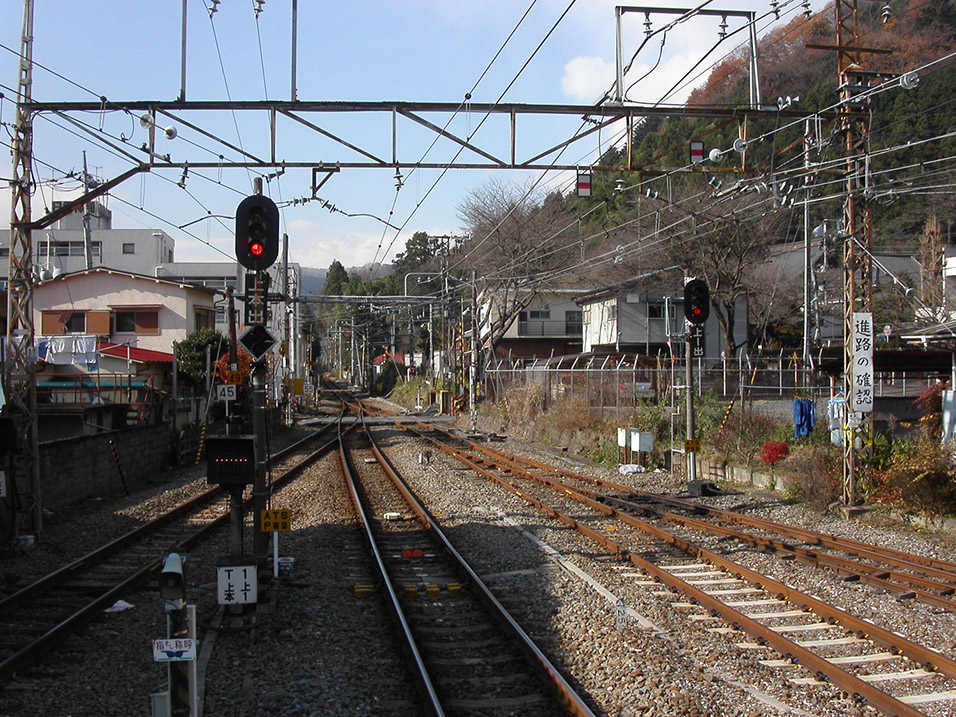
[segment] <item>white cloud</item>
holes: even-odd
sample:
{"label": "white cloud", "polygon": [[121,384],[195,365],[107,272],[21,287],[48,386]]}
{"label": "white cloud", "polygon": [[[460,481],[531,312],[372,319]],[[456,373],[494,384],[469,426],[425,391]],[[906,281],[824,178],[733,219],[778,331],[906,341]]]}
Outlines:
{"label": "white cloud", "polygon": [[[687,54],[674,54],[663,58],[656,66],[635,62],[625,78],[626,97],[630,101],[645,104],[652,104],[662,99],[693,65],[697,58]],[[590,103],[600,100],[608,90],[612,91],[615,80],[615,64],[595,56],[579,56],[566,63],[561,83],[563,92],[575,101]],[[677,89],[675,93],[664,100],[666,104],[681,104],[693,88],[706,80],[706,71],[702,75],[699,71],[690,75],[693,82]]]}
{"label": "white cloud", "polygon": [[613,82],[615,71],[614,64],[599,57],[591,56],[579,56],[566,63],[564,67],[565,71],[561,81],[561,86],[564,94],[579,102],[592,103],[600,99]]}
{"label": "white cloud", "polygon": [[[290,260],[305,266],[317,268],[328,268],[333,261],[338,260],[345,268],[361,265],[372,259],[382,239],[382,234],[356,232],[323,226],[306,220],[298,220],[289,223],[288,228],[290,239]],[[382,259],[379,250],[378,262]]]}

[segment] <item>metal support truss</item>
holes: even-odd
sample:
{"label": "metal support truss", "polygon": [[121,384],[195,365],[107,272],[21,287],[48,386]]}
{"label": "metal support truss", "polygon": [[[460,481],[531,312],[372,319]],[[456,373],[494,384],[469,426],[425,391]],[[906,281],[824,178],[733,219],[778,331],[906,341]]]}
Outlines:
{"label": "metal support truss", "polygon": [[866,90],[871,74],[862,69],[861,58],[864,48],[859,47],[859,33],[857,0],[837,0],[835,5],[836,17],[841,129],[844,135],[846,186],[843,213],[846,235],[843,248],[844,270],[844,361],[843,386],[846,403],[843,455],[843,503],[849,507],[858,501],[857,454],[859,447],[869,442],[872,435],[872,412],[862,413],[860,420],[851,420],[851,413],[855,374],[853,336],[853,316],[855,312],[873,312],[873,296],[871,251],[872,237],[871,211],[865,195],[868,168],[869,138],[866,107],[858,102],[857,96]]}
{"label": "metal support truss", "polygon": [[7,328],[4,345],[3,386],[6,397],[5,413],[13,418],[17,433],[15,472],[9,490],[13,511],[0,517],[0,526],[6,524],[5,536],[15,540],[23,530],[38,533],[43,528],[39,477],[34,344],[32,269],[31,195],[34,188],[32,169],[32,112],[28,109],[31,98],[32,80],[33,2],[25,2],[21,38],[16,119],[12,131],[11,147],[13,156],[11,191],[11,222],[7,303]]}

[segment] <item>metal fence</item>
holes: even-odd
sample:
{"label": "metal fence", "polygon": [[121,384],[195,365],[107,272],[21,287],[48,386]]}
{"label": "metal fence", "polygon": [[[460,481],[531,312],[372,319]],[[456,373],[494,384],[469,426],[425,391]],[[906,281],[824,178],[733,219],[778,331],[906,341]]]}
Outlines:
{"label": "metal fence", "polygon": [[[685,382],[685,367],[682,360],[671,361],[669,357],[621,356],[589,356],[552,359],[501,359],[486,366],[483,377],[483,390],[494,401],[512,389],[538,387],[545,408],[565,399],[586,400],[590,409],[604,417],[604,412],[632,408],[642,399],[660,400],[669,396],[672,387],[683,390]],[[781,354],[775,357],[747,357],[714,361],[694,360],[694,389],[699,393],[711,391],[723,397],[745,400],[799,395],[822,396],[840,391],[840,380],[801,368],[795,357]],[[894,372],[876,374],[874,389],[876,397],[914,397],[936,382],[936,376],[923,373]]]}

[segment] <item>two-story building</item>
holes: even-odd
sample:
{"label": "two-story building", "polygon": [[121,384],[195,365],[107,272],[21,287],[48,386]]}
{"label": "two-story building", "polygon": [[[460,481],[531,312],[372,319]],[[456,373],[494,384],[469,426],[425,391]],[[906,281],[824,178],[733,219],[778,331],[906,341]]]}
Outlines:
{"label": "two-story building", "polygon": [[[672,345],[678,340],[683,340],[684,328],[683,289],[681,280],[651,277],[632,279],[579,295],[575,299],[582,312],[583,340],[583,352],[596,354],[627,353],[649,355],[670,354]],[[737,302],[734,329],[735,347],[726,348],[717,318],[712,311],[703,327],[704,359],[717,359],[726,351],[728,356],[736,356],[736,348],[746,343],[748,316],[746,299],[742,298]]]}
{"label": "two-story building", "polygon": [[[111,212],[100,202],[94,200],[84,209],[78,209],[63,217],[47,229],[33,233],[33,257],[35,278],[38,282],[102,267],[143,277],[153,277],[175,283],[186,283],[218,290],[224,295],[227,289],[233,289],[237,300],[239,331],[243,328],[242,296],[245,290],[245,270],[235,261],[209,262],[174,262],[175,240],[163,231],[147,229],[113,229]],[[305,344],[301,337],[298,306],[294,301],[301,285],[301,270],[298,264],[289,263],[284,279],[282,261],[269,269],[272,294],[287,294],[292,300],[288,311],[273,304],[269,326],[271,332],[281,341],[288,336],[287,359],[291,375],[300,378],[304,376]],[[9,230],[0,230],[0,283],[5,288],[9,264]],[[214,308],[212,327],[228,336],[228,320],[225,301]],[[171,343],[167,343],[157,350],[171,352]],[[53,202],[53,210],[61,208],[63,202]],[[44,333],[37,323],[34,331],[39,335]],[[43,308],[34,297],[34,303]]]}
{"label": "two-story building", "polygon": [[[574,299],[583,289],[544,289],[534,295],[526,307],[518,313],[517,319],[510,324],[496,345],[496,357],[516,360],[574,354],[582,351],[582,312]],[[487,325],[491,318],[489,312],[496,311],[494,302],[484,301],[479,297],[480,304],[479,311],[484,328],[480,332],[483,336],[487,335]]]}
{"label": "two-story building", "polygon": [[37,365],[37,399],[42,440],[157,420],[161,396],[173,390],[173,345],[197,329],[214,326],[217,291],[193,285],[103,268],[96,268],[43,280],[34,285],[34,316]]}

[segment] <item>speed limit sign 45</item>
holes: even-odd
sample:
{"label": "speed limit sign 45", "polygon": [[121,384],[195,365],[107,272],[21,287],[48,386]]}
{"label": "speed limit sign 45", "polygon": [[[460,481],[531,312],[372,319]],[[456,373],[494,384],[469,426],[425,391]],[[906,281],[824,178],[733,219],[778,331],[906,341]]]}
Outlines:
{"label": "speed limit sign 45", "polygon": [[219,401],[235,401],[237,397],[237,386],[233,385],[217,385],[216,390],[216,396]]}

